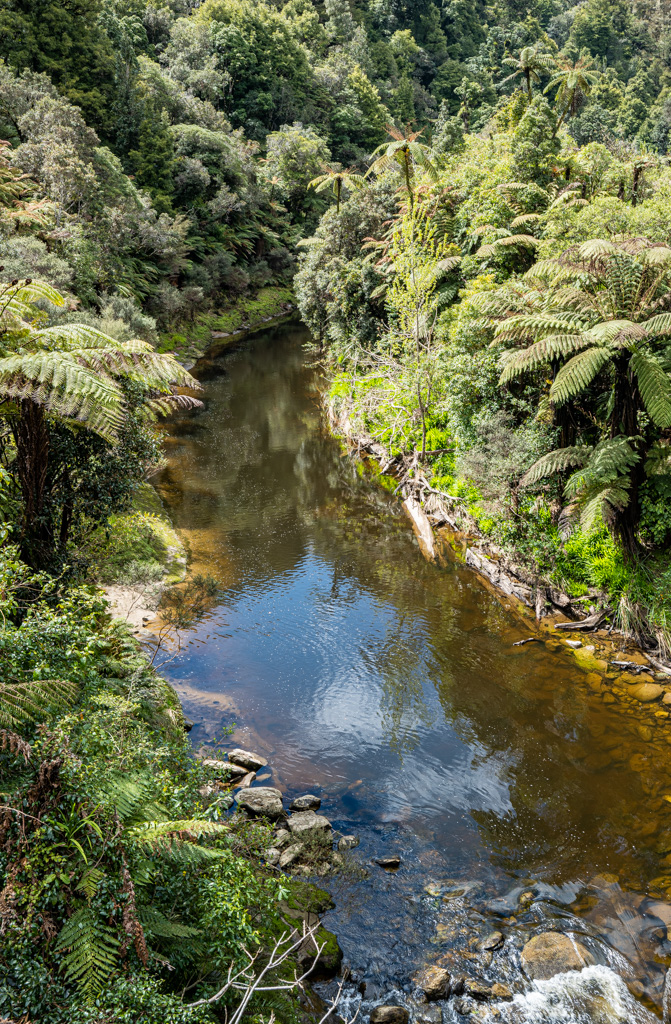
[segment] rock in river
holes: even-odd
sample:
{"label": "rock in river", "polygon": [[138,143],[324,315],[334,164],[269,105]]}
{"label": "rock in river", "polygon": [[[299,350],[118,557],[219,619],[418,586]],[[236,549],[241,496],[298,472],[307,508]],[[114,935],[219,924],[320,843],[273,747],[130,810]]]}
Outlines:
{"label": "rock in river", "polygon": [[317,810],[321,807],[321,798],[311,794],[306,794],[295,799],[290,805],[290,810],[294,811]]}
{"label": "rock in river", "polygon": [[548,931],[533,937],[524,947],[521,954],[522,964],[528,976],[533,980],[547,980],[557,974],[580,969],[593,962],[592,957],[584,946],[563,933]]}
{"label": "rock in river", "polygon": [[424,994],[429,1001],[445,999],[449,997],[451,989],[451,980],[449,971],[436,966],[431,966],[424,971],[418,979],[418,983]]}
{"label": "rock in river", "polygon": [[259,787],[240,790],[236,795],[238,806],[255,815],[266,817],[272,820],[278,819],[284,812],[282,802],[282,795],[280,790],[270,787]]}
{"label": "rock in river", "polygon": [[303,843],[295,843],[285,849],[281,854],[279,858],[279,866],[284,869],[295,862],[305,848]]}
{"label": "rock in river", "polygon": [[356,848],[360,842],[359,838],[353,835],[343,835],[338,842],[338,850],[342,852]]}
{"label": "rock in river", "polygon": [[401,863],[401,857],[396,855],[386,857],[378,858],[374,862],[386,870],[393,870],[398,868]]}
{"label": "rock in river", "polygon": [[657,699],[663,694],[663,689],[660,685],[650,682],[642,682],[628,687],[628,693],[638,701],[647,703]]}
{"label": "rock in river", "polygon": [[232,762],[209,758],[205,758],[201,762],[203,766],[217,773],[221,773],[225,774],[232,779],[242,778],[247,773],[247,769]]}
{"label": "rock in river", "polygon": [[259,755],[239,748],[230,751],[228,757],[229,761],[244,768],[248,771],[257,771],[268,764],[267,760]]}
{"label": "rock in river", "polygon": [[406,1008],[397,1006],[378,1006],[371,1011],[370,1018],[370,1024],[408,1024],[409,1017],[409,1013]]}
{"label": "rock in river", "polygon": [[308,831],[315,830],[323,830],[330,829],[330,821],[325,817],[317,814],[311,810],[295,812],[289,818],[287,824],[292,833],[297,834]]}
{"label": "rock in river", "polygon": [[478,947],[483,951],[492,951],[497,949],[504,944],[504,935],[499,931],[493,931],[481,940]]}

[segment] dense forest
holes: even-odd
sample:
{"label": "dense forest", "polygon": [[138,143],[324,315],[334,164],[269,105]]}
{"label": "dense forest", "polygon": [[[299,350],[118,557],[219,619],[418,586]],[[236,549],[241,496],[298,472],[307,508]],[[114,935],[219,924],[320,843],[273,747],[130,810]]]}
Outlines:
{"label": "dense forest", "polygon": [[[156,566],[162,526],[139,503],[146,477],[162,460],[158,416],[198,405],[197,384],[184,367],[194,342],[256,316],[282,314],[293,296],[331,368],[331,404],[351,432],[384,448],[383,485],[397,487],[388,467],[406,457],[453,505],[458,520],[543,581],[589,606],[609,606],[617,623],[666,656],[671,652],[671,170],[671,23],[666,5],[634,0],[496,0],[287,0],[165,0],[0,0],[0,509],[0,764],[3,790],[0,811],[0,1013],[13,1020],[167,1023],[224,1020],[237,1003],[221,979],[245,965],[244,950],[271,946],[280,926],[277,908],[294,884],[264,869],[265,827],[229,819],[226,802],[205,800],[209,772],[191,756],[177,702],[98,595],[108,550],[128,546]],[[249,1012],[294,1021],[294,1002],[257,994]]]}

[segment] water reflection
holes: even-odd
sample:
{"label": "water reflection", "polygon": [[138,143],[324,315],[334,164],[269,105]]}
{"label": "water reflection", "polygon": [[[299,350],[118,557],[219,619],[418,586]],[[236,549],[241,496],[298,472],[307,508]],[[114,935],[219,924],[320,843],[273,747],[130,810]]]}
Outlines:
{"label": "water reflection", "polygon": [[[604,703],[604,683],[586,677],[564,653],[542,644],[512,647],[526,632],[513,616],[458,564],[439,571],[425,563],[396,501],[361,478],[323,427],[317,395],[318,373],[303,350],[307,335],[295,328],[258,337],[204,370],[206,408],[170,425],[167,465],[158,487],[190,545],[194,569],[216,573],[225,587],[224,599],[168,670],[196,726],[192,735],[198,745],[235,719],[238,741],[252,743],[269,757],[275,782],[288,791],[321,791],[326,813],[346,830],[362,834],[362,860],[393,847],[403,852],[404,868],[394,879],[375,871],[336,910],[349,960],[362,971],[410,973],[432,954],[436,910],[420,897],[426,887],[450,877],[490,902],[518,886],[570,886],[572,909],[626,958],[666,961],[665,935],[638,952],[640,939],[614,910],[594,911],[608,902],[607,887],[579,896],[596,873],[610,873],[623,886],[664,898],[671,883],[671,822],[668,717],[633,714],[627,705]],[[659,996],[661,966],[643,984],[651,999]]]}

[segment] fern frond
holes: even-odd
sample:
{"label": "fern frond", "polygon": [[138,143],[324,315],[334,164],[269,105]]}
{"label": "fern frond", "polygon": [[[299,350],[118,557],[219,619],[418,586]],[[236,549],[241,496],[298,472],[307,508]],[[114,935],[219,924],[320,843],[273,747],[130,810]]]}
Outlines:
{"label": "fern frond", "polygon": [[101,870],[94,867],[90,867],[85,871],[76,887],[76,891],[82,891],[89,901],[93,898],[101,881],[105,877],[105,873]]}
{"label": "fern frond", "polygon": [[640,456],[629,443],[630,439],[623,436],[602,440],[595,446],[583,467],[572,474],[567,483],[565,490],[568,497],[577,496],[582,491],[595,487],[600,488],[620,480],[620,486],[631,468],[639,461]]}
{"label": "fern frond", "polygon": [[541,457],[524,475],[520,481],[520,486],[526,488],[546,477],[555,475],[575,466],[583,465],[587,460],[592,450],[587,446],[576,446],[555,450]]}
{"label": "fern frond", "polygon": [[592,347],[575,355],[561,368],[550,389],[550,398],[558,404],[563,404],[587,387],[604,366],[609,362],[610,354],[607,349]]}
{"label": "fern frond", "polygon": [[62,708],[73,703],[78,691],[77,684],[69,681],[57,680],[32,680],[28,682],[16,683],[0,683],[0,727],[14,729],[20,726],[37,721],[46,716],[49,711]]}
{"label": "fern frond", "polygon": [[128,837],[137,842],[144,844],[152,844],[158,839],[177,836],[182,839],[181,834],[188,833],[188,838],[193,841],[203,835],[221,834],[230,830],[224,822],[217,822],[205,819],[190,819],[188,820],[162,821],[145,822],[127,830]]}
{"label": "fern frond", "polygon": [[554,334],[542,339],[527,349],[506,354],[503,371],[498,384],[503,384],[527,370],[533,369],[558,357],[564,357],[585,347],[589,342],[584,335],[568,334]]}
{"label": "fern frond", "polygon": [[191,396],[178,394],[165,396],[148,401],[142,408],[142,414],[144,418],[149,420],[154,421],[160,416],[168,415],[178,410],[186,411],[204,407],[203,403],[198,399]]}
{"label": "fern frond", "polygon": [[186,939],[196,937],[201,934],[200,929],[186,925],[181,922],[170,919],[153,907],[143,907],[138,912],[138,917],[143,928],[150,934],[157,937],[171,939]]}
{"label": "fern frond", "polygon": [[641,352],[636,352],[632,357],[630,364],[636,376],[640,393],[647,412],[655,424],[662,428],[671,427],[671,378],[656,359]]}
{"label": "fern frond", "polygon": [[114,930],[100,920],[99,915],[88,905],[76,911],[63,927],[58,937],[55,948],[66,953],[63,966],[67,979],[75,984],[90,1001],[109,980],[117,965],[117,954],[119,942]]}

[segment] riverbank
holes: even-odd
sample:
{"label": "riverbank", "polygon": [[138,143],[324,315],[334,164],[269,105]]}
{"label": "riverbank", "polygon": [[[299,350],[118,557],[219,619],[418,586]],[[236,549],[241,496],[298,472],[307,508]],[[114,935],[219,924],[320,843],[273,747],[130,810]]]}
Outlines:
{"label": "riverbank", "polygon": [[275,286],[261,288],[253,297],[242,297],[226,309],[201,315],[177,330],[165,332],[160,335],[157,347],[159,352],[173,354],[183,364],[190,367],[207,353],[209,356],[248,335],[277,325],[296,314],[296,302],[292,289]]}

